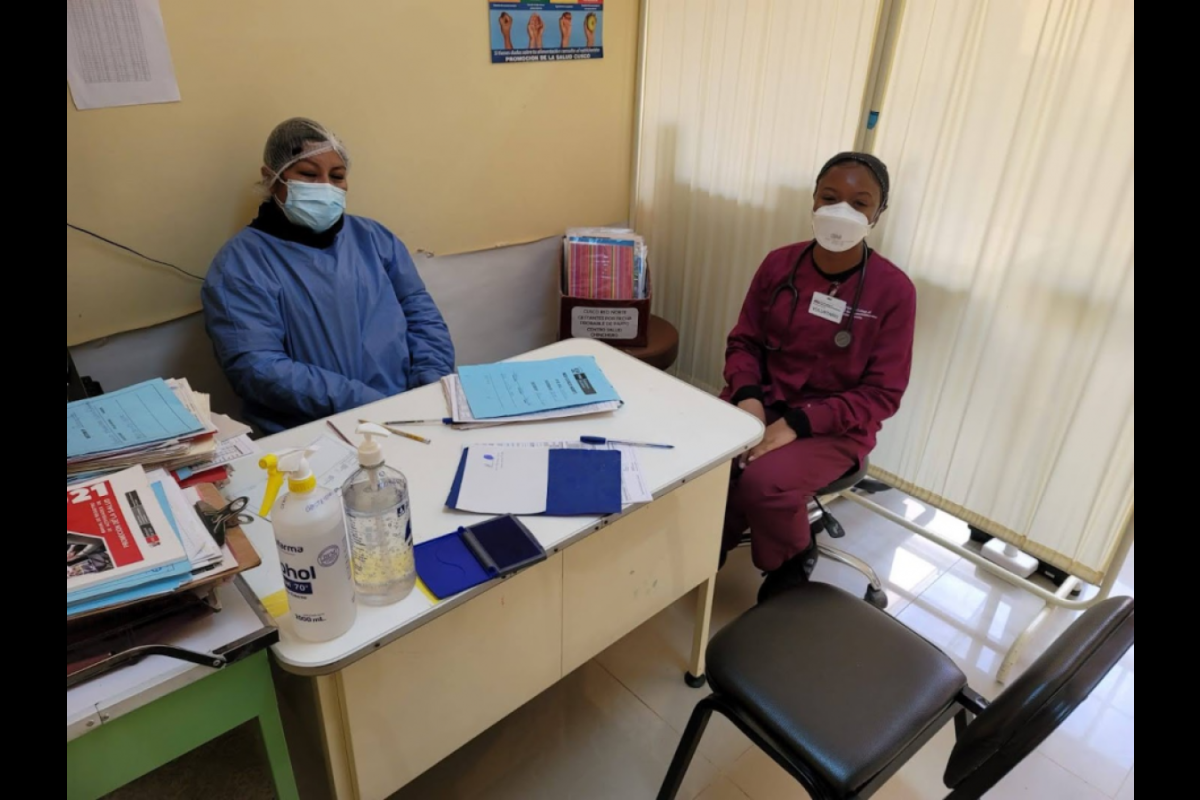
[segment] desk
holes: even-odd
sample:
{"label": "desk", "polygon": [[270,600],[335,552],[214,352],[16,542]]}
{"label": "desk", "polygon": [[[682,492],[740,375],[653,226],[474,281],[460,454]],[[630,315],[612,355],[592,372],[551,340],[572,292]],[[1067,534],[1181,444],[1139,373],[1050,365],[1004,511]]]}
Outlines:
{"label": "desk", "polygon": [[[431,427],[432,447],[394,438],[384,443],[388,464],[403,471],[410,481],[415,539],[419,544],[480,520],[443,507],[464,445],[487,442],[573,439],[585,434],[676,444],[675,451],[646,451],[641,455],[656,501],[610,518],[526,518],[526,523],[551,556],[548,561],[513,578],[435,605],[419,592],[389,609],[361,608],[356,626],[344,637],[329,644],[306,644],[290,635],[286,619],[274,654],[287,675],[278,681],[287,703],[307,724],[295,734],[324,757],[330,793],[340,799],[383,800],[690,592],[697,591],[697,614],[692,672],[702,676],[732,459],[759,443],[765,431],[757,419],[610,347],[588,340],[569,340],[524,356],[522,360],[593,354],[627,404],[613,417],[463,432]],[[375,420],[441,418],[447,410],[440,388],[433,385],[333,419],[340,429],[350,434],[360,418]],[[263,558],[263,566],[245,576],[259,597],[270,598],[283,588],[270,525],[258,520],[245,529]],[[307,445],[329,431],[323,421],[267,439],[262,445],[268,451]]]}
{"label": "desk", "polygon": [[216,589],[222,612],[182,627],[161,643],[210,654],[234,646],[245,658],[218,671],[165,657],[152,657],[67,691],[67,800],[92,800],[107,795],[248,722],[257,720],[270,763],[278,795],[283,800],[298,800],[298,794],[279,715],[267,652],[263,648],[274,639],[274,628],[241,580]]}

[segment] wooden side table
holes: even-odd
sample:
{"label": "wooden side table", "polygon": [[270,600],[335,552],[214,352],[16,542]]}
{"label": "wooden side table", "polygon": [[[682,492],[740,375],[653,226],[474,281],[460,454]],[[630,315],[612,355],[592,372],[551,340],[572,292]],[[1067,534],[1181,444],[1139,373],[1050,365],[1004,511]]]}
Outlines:
{"label": "wooden side table", "polygon": [[667,371],[673,367],[679,357],[680,341],[679,331],[669,322],[657,316],[653,316],[650,321],[648,346],[641,348],[619,348],[624,352],[645,363],[662,371]]}

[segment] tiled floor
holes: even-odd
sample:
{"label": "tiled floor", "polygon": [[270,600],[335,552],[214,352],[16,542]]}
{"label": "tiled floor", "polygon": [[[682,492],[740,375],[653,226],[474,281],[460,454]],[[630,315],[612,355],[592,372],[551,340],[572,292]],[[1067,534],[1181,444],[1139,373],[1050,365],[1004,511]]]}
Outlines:
{"label": "tiled floor", "polygon": [[[429,773],[393,800],[640,800],[654,797],[699,694],[682,683],[691,641],[692,601],[682,601]],[[894,615],[956,658],[976,689],[992,697],[1002,689],[994,679],[1007,650],[1043,607],[1039,601],[927,542],[853,504],[839,503],[836,513],[850,534],[839,546],[871,562],[887,581]],[[1134,796],[1134,653],[1063,728],[989,797],[994,799],[1131,800]],[[806,800],[805,792],[731,725],[715,717],[680,798],[693,800]],[[955,741],[952,730],[946,730],[881,793],[880,800],[941,800],[948,792],[940,781]],[[752,606],[760,580],[744,551],[735,554],[720,578],[714,624],[719,629]],[[894,492],[875,499],[955,540],[967,539],[965,525]],[[823,561],[816,578],[860,593],[865,587],[859,575]],[[1020,666],[1026,666],[1074,617],[1058,611],[1040,633]],[[1131,556],[1117,592],[1134,594],[1134,562]]]}
{"label": "tiled floor", "polygon": [[[690,597],[673,607],[460,751],[393,800],[648,800],[654,798],[700,691],[688,690],[682,679],[691,645],[693,604]],[[994,677],[1009,646],[1041,609],[1039,601],[856,505],[842,502],[835,509],[850,535],[838,545],[870,562],[888,582],[892,614],[952,654],[980,692],[993,697],[1000,691]],[[1126,660],[1064,728],[990,795],[991,800],[1134,800],[1134,653]],[[715,717],[680,797],[687,800],[808,800],[794,782],[728,723]],[[124,799],[270,798],[266,775],[243,776],[236,794],[213,783],[211,762],[227,763],[217,743],[119,794]],[[883,790],[879,800],[941,800],[948,793],[940,782],[955,740],[947,729]],[[753,605],[761,580],[743,551],[734,554],[720,578],[714,624],[719,630]],[[893,492],[875,499],[950,538],[966,540],[966,526]],[[816,578],[858,593],[866,588],[861,578],[847,569],[822,562]],[[1058,611],[1043,629],[1024,660],[1025,666],[1073,620],[1070,614]],[[1134,558],[1129,558],[1117,592],[1134,594]],[[243,732],[225,748],[253,751],[253,737]]]}

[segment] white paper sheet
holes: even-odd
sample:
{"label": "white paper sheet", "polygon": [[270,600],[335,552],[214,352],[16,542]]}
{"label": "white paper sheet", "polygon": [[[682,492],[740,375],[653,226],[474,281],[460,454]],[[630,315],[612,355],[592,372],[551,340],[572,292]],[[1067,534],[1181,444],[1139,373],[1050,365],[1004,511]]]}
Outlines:
{"label": "white paper sheet", "polygon": [[609,444],[605,445],[585,445],[578,442],[558,441],[560,442],[517,442],[481,445],[485,447],[560,449],[615,450],[622,453],[622,483],[623,505],[628,506],[653,502],[654,498],[648,482],[643,471],[638,449],[625,446]]}
{"label": "white paper sheet", "polygon": [[171,506],[171,510],[179,529],[184,546],[194,570],[212,566],[222,561],[222,553],[196,512],[194,502],[189,502],[184,492],[166,471],[160,470],[146,474],[152,484],[157,483],[161,484]]}
{"label": "white paper sheet", "polygon": [[161,103],[179,102],[180,95],[158,0],[67,0],[67,76],[76,107],[81,110]]}
{"label": "white paper sheet", "polygon": [[549,449],[470,446],[463,478],[456,510],[481,514],[538,515],[546,512],[549,481]]}

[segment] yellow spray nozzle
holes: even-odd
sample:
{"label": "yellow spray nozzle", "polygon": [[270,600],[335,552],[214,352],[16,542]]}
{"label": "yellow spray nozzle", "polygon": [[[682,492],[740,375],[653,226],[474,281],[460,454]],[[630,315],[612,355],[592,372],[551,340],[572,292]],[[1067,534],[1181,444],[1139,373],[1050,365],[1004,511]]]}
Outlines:
{"label": "yellow spray nozzle", "polygon": [[275,504],[284,482],[284,475],[279,469],[279,458],[274,455],[266,455],[259,463],[260,468],[268,472],[268,481],[260,516],[264,518],[268,517]]}

